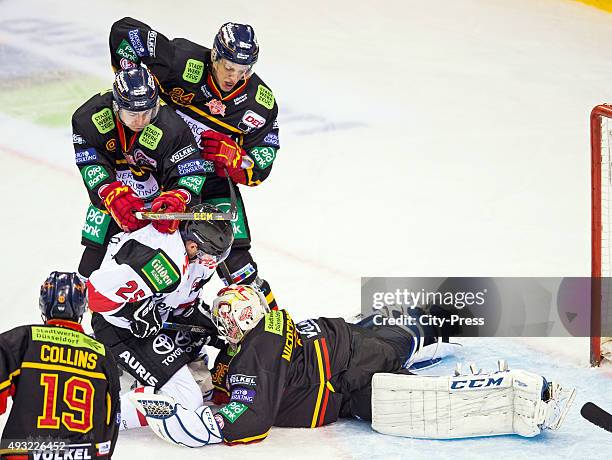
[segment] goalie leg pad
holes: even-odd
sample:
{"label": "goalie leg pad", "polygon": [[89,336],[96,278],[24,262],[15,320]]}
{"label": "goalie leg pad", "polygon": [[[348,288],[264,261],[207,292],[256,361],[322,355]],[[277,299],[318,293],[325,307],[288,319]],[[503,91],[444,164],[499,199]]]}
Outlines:
{"label": "goalie leg pad", "polygon": [[553,398],[543,401],[542,397],[545,381],[541,376],[521,370],[513,370],[481,374],[437,377],[394,374],[375,374],[372,380],[372,429],[384,434],[422,438],[444,439],[511,434],[532,437],[540,433],[543,428],[558,428],[573,399],[573,390],[568,401]]}
{"label": "goalie leg pad", "polygon": [[194,448],[216,443],[222,442],[222,433],[209,407],[202,406],[195,410],[189,410],[176,403],[172,397],[160,394],[143,394],[131,393],[131,399],[137,410],[145,416],[149,425],[156,435],[168,443]]}

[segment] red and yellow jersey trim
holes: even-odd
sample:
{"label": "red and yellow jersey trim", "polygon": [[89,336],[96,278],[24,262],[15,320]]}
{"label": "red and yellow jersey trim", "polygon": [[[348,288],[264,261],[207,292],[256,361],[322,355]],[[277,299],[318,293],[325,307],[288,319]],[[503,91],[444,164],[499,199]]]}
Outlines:
{"label": "red and yellow jersey trim", "polygon": [[18,376],[21,372],[21,368],[16,370],[9,374],[8,378],[4,381],[0,383],[0,392],[3,391],[11,386],[13,382],[12,383],[13,378]]}
{"label": "red and yellow jersey trim", "polygon": [[262,434],[229,441],[231,440],[224,439],[224,442],[229,445],[241,444],[245,444],[260,441],[264,439],[268,436],[270,430],[269,430]]}
{"label": "red and yellow jersey trim", "polygon": [[311,423],[311,428],[324,425],[325,416],[330,392],[335,392],[332,385],[329,381],[331,377],[331,369],[328,350],[325,338],[323,338],[314,340],[314,344],[317,360],[317,364],[319,372],[319,388]]}

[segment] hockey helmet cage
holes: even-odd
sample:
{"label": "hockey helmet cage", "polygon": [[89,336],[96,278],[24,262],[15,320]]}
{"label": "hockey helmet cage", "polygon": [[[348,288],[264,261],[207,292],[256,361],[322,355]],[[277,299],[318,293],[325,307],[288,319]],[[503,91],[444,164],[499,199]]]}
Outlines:
{"label": "hockey helmet cage", "polygon": [[248,285],[231,285],[218,291],[218,295],[213,302],[212,311],[212,316],[213,322],[217,328],[220,335],[224,337],[230,344],[236,345],[243,339],[247,332],[254,328],[270,310],[263,294],[260,290]]}

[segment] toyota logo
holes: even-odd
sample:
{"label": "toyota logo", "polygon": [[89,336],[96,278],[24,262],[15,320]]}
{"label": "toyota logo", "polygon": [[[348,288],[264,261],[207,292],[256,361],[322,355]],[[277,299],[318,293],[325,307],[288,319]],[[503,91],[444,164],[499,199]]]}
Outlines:
{"label": "toyota logo", "polygon": [[159,334],[161,335],[156,336],[154,340],[152,345],[153,349],[157,354],[162,355],[167,354],[173,351],[175,347],[173,340],[168,336],[164,334]]}

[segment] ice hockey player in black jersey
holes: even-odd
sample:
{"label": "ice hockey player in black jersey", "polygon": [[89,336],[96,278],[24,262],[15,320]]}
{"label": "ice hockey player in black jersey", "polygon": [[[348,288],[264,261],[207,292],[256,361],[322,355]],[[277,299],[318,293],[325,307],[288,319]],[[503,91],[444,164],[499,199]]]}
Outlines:
{"label": "ice hockey player in black jersey", "polygon": [[167,396],[158,394],[135,396],[136,404],[158,436],[171,443],[195,447],[223,441],[228,444],[251,443],[266,438],[272,426],[313,428],[330,424],[343,417],[350,417],[371,421],[374,429],[384,434],[425,438],[455,438],[515,433],[524,436],[536,436],[542,429],[559,427],[573,398],[573,391],[567,391],[536,374],[519,370],[511,370],[500,360],[498,371],[489,373],[473,368],[470,373],[436,377],[415,375],[405,370],[427,346],[436,349],[440,342],[421,326],[384,324],[383,318],[368,328],[346,322],[340,318],[317,318],[295,324],[286,310],[269,311],[262,295],[249,286],[231,286],[220,292],[213,304],[212,315],[219,331],[234,348],[234,355],[227,368],[213,371],[223,375],[223,384],[230,400],[215,414],[207,407],[190,412]]}
{"label": "ice hockey player in black jersey", "polygon": [[[12,397],[13,404],[1,437],[0,454],[7,459],[39,458],[42,451],[55,451],[55,456],[49,452],[43,458],[111,458],[116,442],[119,425],[119,378],[116,364],[108,348],[83,332],[80,322],[87,306],[85,286],[75,273],[52,272],[41,287],[39,303],[44,325],[21,326],[0,334],[0,413],[7,411],[7,398]],[[28,455],[22,449],[31,450]]]}
{"label": "ice hockey player in black jersey", "polygon": [[[280,145],[277,119],[278,109],[273,92],[252,70],[259,56],[259,47],[252,26],[228,22],[222,26],[215,37],[212,50],[182,38],[169,39],[143,22],[127,17],[113,23],[109,40],[112,66],[116,69],[129,69],[144,61],[159,83],[161,98],[177,112],[190,127],[208,165],[216,170],[218,177],[207,179],[202,191],[203,200],[215,205],[229,204],[229,190],[224,178],[226,169],[234,182],[248,186],[257,186],[269,176]],[[251,237],[244,201],[239,197],[238,220],[234,223],[235,241],[232,251],[226,262],[233,279],[227,283],[248,284],[254,283],[263,291],[270,306],[274,309],[276,302],[268,282],[258,276],[258,268],[250,253]]]}
{"label": "ice hockey player in black jersey", "polygon": [[[206,166],[189,129],[169,106],[160,105],[158,86],[146,67],[139,66],[128,70],[122,70],[116,73],[112,90],[95,95],[79,108],[72,117],[73,137],[75,159],[91,201],[82,233],[82,244],[86,247],[79,266],[79,274],[87,278],[100,264],[110,237],[121,231],[134,231],[150,223],[136,218],[134,212],[150,207],[152,211],[182,212],[186,206],[200,204],[200,193],[206,178]],[[178,228],[178,221],[156,221],[152,224],[162,233],[172,233]],[[214,169],[210,167],[208,172],[214,175]]]}

